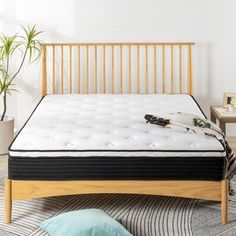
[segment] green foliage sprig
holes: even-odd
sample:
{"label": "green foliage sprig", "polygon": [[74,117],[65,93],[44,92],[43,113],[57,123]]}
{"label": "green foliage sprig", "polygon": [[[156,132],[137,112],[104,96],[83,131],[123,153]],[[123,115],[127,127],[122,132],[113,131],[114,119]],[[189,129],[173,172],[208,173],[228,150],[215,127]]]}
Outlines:
{"label": "green foliage sprig", "polygon": [[[0,121],[3,121],[6,114],[7,106],[7,95],[11,95],[11,93],[17,91],[14,87],[14,80],[20,72],[24,64],[27,57],[27,55],[29,59],[29,63],[33,63],[39,59],[41,54],[41,43],[38,39],[38,37],[43,31],[37,31],[35,26],[31,27],[22,27],[23,33],[22,35],[16,34],[12,36],[8,36],[3,34],[0,37],[0,95],[3,95],[3,111],[0,117]],[[13,56],[20,56],[20,63],[18,67],[14,73],[10,73],[10,66]]]}

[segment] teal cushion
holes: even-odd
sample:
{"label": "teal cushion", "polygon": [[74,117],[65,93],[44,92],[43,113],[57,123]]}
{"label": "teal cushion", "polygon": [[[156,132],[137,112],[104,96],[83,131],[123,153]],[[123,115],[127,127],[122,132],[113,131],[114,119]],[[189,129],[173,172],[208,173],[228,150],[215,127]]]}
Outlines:
{"label": "teal cushion", "polygon": [[115,220],[109,216],[104,212],[98,209],[83,209],[85,210],[71,211],[73,212],[64,213],[46,220],[40,224],[40,227],[46,231],[52,236],[132,236],[124,227]]}

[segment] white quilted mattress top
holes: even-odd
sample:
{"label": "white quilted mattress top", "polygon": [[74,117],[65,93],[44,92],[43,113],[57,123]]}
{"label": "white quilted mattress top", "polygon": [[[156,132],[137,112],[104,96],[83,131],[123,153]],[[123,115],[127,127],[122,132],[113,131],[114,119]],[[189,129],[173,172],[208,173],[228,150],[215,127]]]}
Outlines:
{"label": "white quilted mattress top", "polygon": [[159,157],[170,156],[225,156],[222,145],[215,138],[193,133],[160,127],[156,125],[146,124],[144,118],[144,114],[155,114],[164,115],[173,112],[182,112],[195,114],[204,117],[196,103],[190,95],[166,95],[168,94],[148,95],[127,94],[119,95],[104,94],[92,95],[76,95],[49,95],[43,98],[24,127],[20,132],[10,148],[10,156],[27,156],[31,157],[44,156],[118,156],[155,156]]}

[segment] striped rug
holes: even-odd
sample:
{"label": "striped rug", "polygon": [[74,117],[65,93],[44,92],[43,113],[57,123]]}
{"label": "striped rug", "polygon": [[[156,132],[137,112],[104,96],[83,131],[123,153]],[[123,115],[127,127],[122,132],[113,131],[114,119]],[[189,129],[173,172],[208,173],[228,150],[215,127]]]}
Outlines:
{"label": "striped rug", "polygon": [[208,202],[178,198],[165,197],[141,195],[106,195],[85,195],[75,196],[55,197],[15,202],[13,205],[13,223],[9,225],[4,224],[4,211],[3,180],[4,174],[0,172],[0,236],[44,236],[49,235],[38,227],[39,223],[46,219],[58,214],[79,209],[92,208],[98,208],[103,210],[116,219],[135,236],[214,236],[220,235],[225,236],[236,236],[236,198],[230,204],[229,224],[222,227],[219,205],[213,202]]}

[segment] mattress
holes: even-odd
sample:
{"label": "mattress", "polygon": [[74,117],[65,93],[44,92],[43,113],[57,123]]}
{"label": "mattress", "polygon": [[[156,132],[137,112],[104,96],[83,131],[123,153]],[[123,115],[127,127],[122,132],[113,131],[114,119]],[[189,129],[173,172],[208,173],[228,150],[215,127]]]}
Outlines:
{"label": "mattress", "polygon": [[220,142],[213,137],[165,128],[145,123],[144,114],[155,114],[164,115],[175,112],[182,112],[194,114],[204,117],[203,113],[193,97],[186,95],[153,94],[145,95],[130,94],[114,95],[109,94],[81,95],[48,95],[43,97],[9,148],[9,179],[55,179],[59,180],[96,179],[197,179],[218,180],[223,178],[225,169],[226,153]]}

